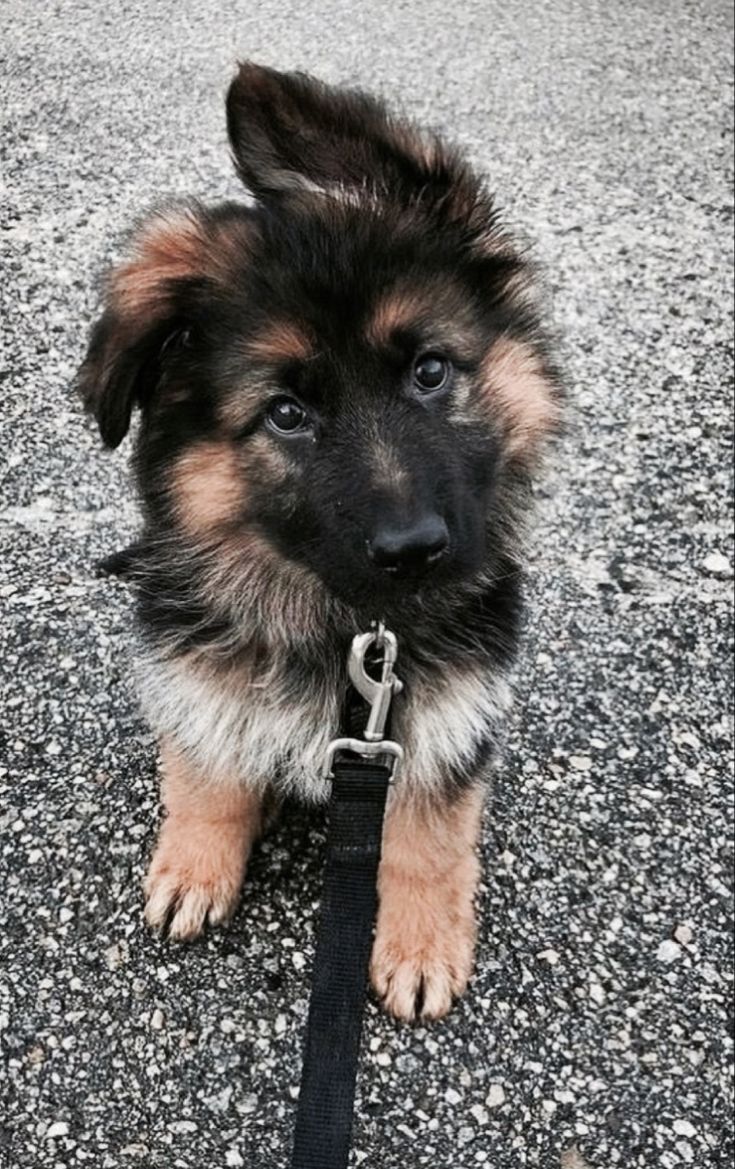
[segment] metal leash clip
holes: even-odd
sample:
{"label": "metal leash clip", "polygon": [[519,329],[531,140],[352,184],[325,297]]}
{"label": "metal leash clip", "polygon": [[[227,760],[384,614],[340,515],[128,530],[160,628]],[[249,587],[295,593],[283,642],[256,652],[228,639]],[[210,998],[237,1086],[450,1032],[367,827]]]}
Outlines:
{"label": "metal leash clip", "polygon": [[[367,758],[385,755],[394,759],[391,780],[395,779],[404,755],[403,748],[396,742],[383,738],[392,700],[404,687],[393,671],[398,655],[397,639],[394,634],[386,629],[381,622],[374,631],[359,635],[353,639],[348,660],[348,673],[353,686],[370,705],[370,712],[363,739],[349,738],[339,738],[332,741],[328,747],[323,773],[325,779],[333,778],[333,767],[335,756],[341,751],[349,751]],[[374,645],[384,653],[380,681],[373,678],[366,672],[365,663],[367,652]]]}

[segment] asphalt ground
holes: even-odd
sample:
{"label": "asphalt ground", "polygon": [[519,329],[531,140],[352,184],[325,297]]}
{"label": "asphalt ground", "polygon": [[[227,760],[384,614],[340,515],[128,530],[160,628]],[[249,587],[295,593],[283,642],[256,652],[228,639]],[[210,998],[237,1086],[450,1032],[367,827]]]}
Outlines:
{"label": "asphalt ground", "polygon": [[140,883],[158,819],[154,745],[130,689],[131,599],[123,584],[95,579],[92,564],[136,531],[124,448],[105,455],[69,390],[98,301],[99,276],[142,211],[166,196],[236,196],[224,137],[223,94],[238,56],[375,88],[465,143],[541,264],[574,404],[572,427],[540,492],[519,700],[486,823],[479,965],[469,993],[445,1023],[410,1030],[368,1007],[352,1163],[372,1168],[625,1169],[731,1166],[731,874],[732,550],[731,505],[732,254],[731,113],[732,12],[724,0],[651,0],[645,3],[395,0],[370,4],[281,2],[5,3],[2,9],[2,284],[0,578],[2,736],[0,750],[0,1165],[14,1168],[285,1167],[299,1070],[324,840],[322,819],[291,808],[258,850],[234,925],[183,949],[160,943],[143,927]]}

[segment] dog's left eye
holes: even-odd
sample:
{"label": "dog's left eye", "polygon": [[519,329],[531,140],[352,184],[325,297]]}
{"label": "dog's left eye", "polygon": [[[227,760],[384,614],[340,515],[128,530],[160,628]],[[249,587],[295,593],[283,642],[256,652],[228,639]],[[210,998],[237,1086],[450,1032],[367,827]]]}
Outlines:
{"label": "dog's left eye", "polygon": [[435,392],[445,387],[449,379],[451,368],[451,364],[448,359],[437,353],[427,353],[418,358],[414,364],[413,373],[414,383],[417,389],[424,393]]}
{"label": "dog's left eye", "polygon": [[308,423],[308,417],[306,411],[296,400],[286,397],[278,397],[267,408],[267,420],[272,429],[281,434],[293,434],[305,428]]}

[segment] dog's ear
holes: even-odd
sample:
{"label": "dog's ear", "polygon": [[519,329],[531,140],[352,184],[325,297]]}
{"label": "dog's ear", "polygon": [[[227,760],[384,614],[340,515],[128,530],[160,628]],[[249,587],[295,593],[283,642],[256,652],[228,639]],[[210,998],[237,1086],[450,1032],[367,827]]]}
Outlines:
{"label": "dog's ear", "polygon": [[382,103],[359,91],[332,88],[302,73],[285,74],[247,62],[241,65],[227,96],[228,130],[237,169],[246,186],[261,200],[293,190],[345,188],[373,193],[400,203],[421,203],[425,206],[441,206],[452,218],[469,220],[478,213],[485,228],[492,213],[491,202],[458,153],[446,146],[440,139],[390,115]]}
{"label": "dog's ear", "polygon": [[128,431],[134,405],[145,405],[160,379],[164,355],[172,339],[188,327],[187,311],[195,291],[207,280],[211,259],[211,241],[203,213],[190,209],[157,214],[147,221],[133,239],[133,256],[113,270],[107,282],[105,310],[93,329],[87,354],[75,381],[86,408],[96,418],[105,446],[117,447]]}

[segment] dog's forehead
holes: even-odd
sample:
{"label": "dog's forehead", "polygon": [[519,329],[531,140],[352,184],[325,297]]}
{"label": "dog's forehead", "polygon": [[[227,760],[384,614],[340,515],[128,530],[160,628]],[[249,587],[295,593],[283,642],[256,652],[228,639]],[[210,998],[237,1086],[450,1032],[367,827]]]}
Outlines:
{"label": "dog's forehead", "polygon": [[436,321],[450,321],[469,330],[476,324],[471,299],[462,279],[462,256],[437,237],[421,216],[402,217],[379,208],[344,207],[322,200],[311,213],[284,217],[275,229],[272,222],[262,238],[262,249],[256,261],[255,293],[261,309],[274,324],[265,329],[267,347],[300,358],[308,356],[316,341],[335,335],[357,337],[377,345],[388,342],[395,331],[428,328]]}

